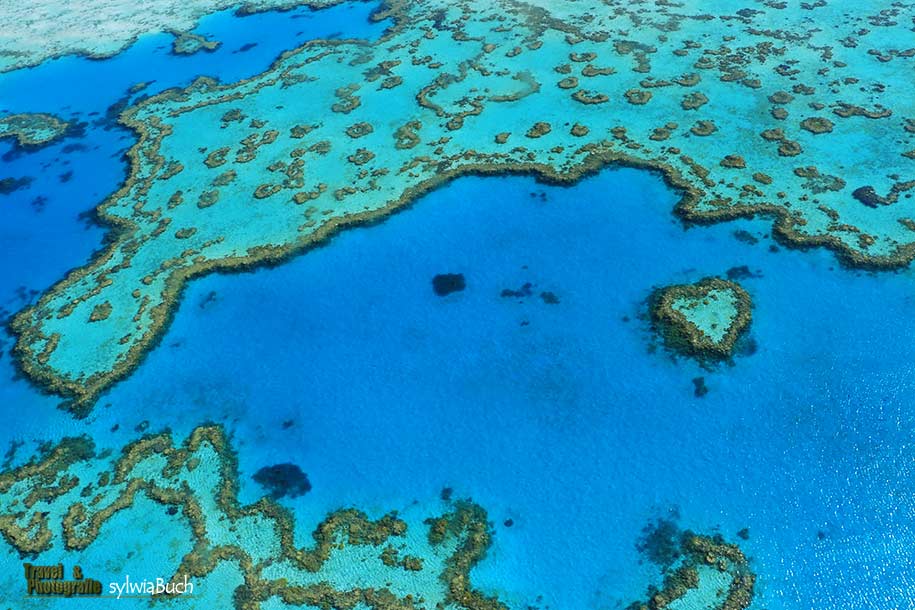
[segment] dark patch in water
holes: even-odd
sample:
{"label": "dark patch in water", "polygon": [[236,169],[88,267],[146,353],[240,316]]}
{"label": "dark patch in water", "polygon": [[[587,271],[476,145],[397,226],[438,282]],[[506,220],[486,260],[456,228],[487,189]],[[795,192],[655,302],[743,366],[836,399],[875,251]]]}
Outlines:
{"label": "dark patch in water", "polygon": [[449,273],[436,275],[432,280],[433,290],[439,296],[445,296],[454,292],[464,291],[466,284],[463,274],[453,274]]}
{"label": "dark patch in water", "polygon": [[47,202],[47,197],[43,196],[36,196],[30,203],[31,208],[38,213],[42,212]]}
{"label": "dark patch in water", "polygon": [[748,528],[744,528],[739,531],[738,531],[736,535],[743,540],[749,540],[750,536]]}
{"label": "dark patch in water", "polygon": [[93,121],[92,126],[101,128],[107,132],[119,126],[118,122],[119,118],[130,102],[130,96],[127,95],[122,97],[106,109],[105,114],[101,117]]}
{"label": "dark patch in water", "polygon": [[100,127],[106,131],[110,131],[115,129],[124,130],[126,135],[127,133],[120,121],[121,115],[128,106],[138,104],[151,97],[147,94],[143,94],[133,97],[132,93],[128,92],[121,97],[106,109],[105,114],[100,118],[96,119],[91,123],[95,127]]}
{"label": "dark patch in water", "polygon": [[552,305],[561,303],[559,299],[555,293],[549,291],[541,292],[540,296],[544,303]]}
{"label": "dark patch in water", "polygon": [[642,533],[636,544],[636,549],[646,557],[650,562],[659,566],[666,571],[676,562],[680,555],[680,543],[681,533],[676,522],[677,514],[675,510],[671,519],[659,518],[655,521],[649,523],[643,528]]}
{"label": "dark patch in water", "polygon": [[25,444],[24,441],[14,439],[10,441],[10,444],[7,451],[4,456],[3,467],[4,470],[9,470],[18,451]]}
{"label": "dark patch in water", "polygon": [[453,493],[453,489],[450,487],[444,487],[441,491],[440,496],[443,501],[447,502],[451,500]]}
{"label": "dark patch in water", "polygon": [[740,229],[733,232],[734,237],[739,241],[749,244],[754,245],[760,241],[756,237],[749,232],[742,229]]}
{"label": "dark patch in water", "polygon": [[506,519],[503,524],[506,527],[512,527],[514,524],[513,520],[510,518],[508,519]]}
{"label": "dark patch in water", "polygon": [[72,179],[73,175],[73,171],[71,170],[59,175],[59,181],[62,183],[66,183],[68,182]]}
{"label": "dark patch in water", "polygon": [[95,208],[82,212],[77,215],[77,219],[82,222],[84,230],[88,230],[102,226]]}
{"label": "dark patch in water", "polygon": [[698,398],[702,398],[709,393],[709,389],[705,383],[704,377],[695,377],[692,381],[694,386],[694,396]]}
{"label": "dark patch in water", "polygon": [[205,309],[217,301],[217,294],[215,291],[211,291],[200,301],[199,306],[200,309]]}
{"label": "dark patch in water", "polygon": [[258,43],[246,43],[233,52],[233,54],[242,53],[246,52],[258,46]]}
{"label": "dark patch in water", "polygon": [[[40,291],[36,289],[30,289],[25,286],[20,286],[16,288],[15,293],[16,298],[23,304],[29,304],[34,301],[35,297],[39,294]],[[5,318],[10,312],[4,309],[2,314]]]}
{"label": "dark patch in water", "polygon": [[541,191],[537,192],[530,192],[529,194],[531,198],[538,198],[542,201],[546,201],[547,199],[547,195],[545,191]]}
{"label": "dark patch in water", "polygon": [[83,144],[79,143],[72,143],[65,146],[60,150],[64,154],[70,154],[74,152],[80,152],[88,150],[87,146]]}
{"label": "dark patch in water", "polygon": [[527,282],[517,290],[513,290],[506,288],[501,291],[500,296],[504,298],[520,298],[532,296],[532,289],[533,283]]}
{"label": "dark patch in water", "polygon": [[282,429],[286,430],[290,428],[295,424],[294,420],[288,419],[290,420],[284,420],[282,423]]}
{"label": "dark patch in water", "polygon": [[0,195],[8,195],[21,189],[27,188],[30,185],[34,178],[27,175],[26,177],[16,178],[11,177],[0,179]]}
{"label": "dark patch in water", "polygon": [[293,498],[300,496],[311,490],[311,485],[306,474],[296,465],[291,463],[283,463],[265,467],[257,471],[252,478],[266,490],[273,499],[279,499],[286,496]]}
{"label": "dark patch in water", "polygon": [[758,344],[756,340],[750,336],[745,336],[738,340],[736,346],[736,355],[747,357],[754,355],[758,349]]}
{"label": "dark patch in water", "polygon": [[761,278],[762,276],[761,272],[753,272],[745,265],[738,266],[727,269],[726,275],[729,280],[736,281],[750,279]]}

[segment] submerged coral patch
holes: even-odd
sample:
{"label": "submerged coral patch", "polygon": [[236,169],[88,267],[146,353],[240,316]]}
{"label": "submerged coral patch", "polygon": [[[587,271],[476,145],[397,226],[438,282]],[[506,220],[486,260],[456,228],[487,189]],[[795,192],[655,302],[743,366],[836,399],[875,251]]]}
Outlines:
{"label": "submerged coral patch", "polygon": [[294,498],[311,491],[311,484],[307,476],[297,465],[290,463],[281,463],[259,469],[252,478],[267,491],[272,498],[277,499],[288,497]]}
{"label": "submerged coral patch", "polygon": [[21,177],[17,178],[9,177],[4,178],[0,178],[0,195],[9,195],[19,190],[27,188],[32,183],[33,179],[32,177]]}
{"label": "submerged coral patch", "polygon": [[434,293],[439,296],[446,296],[451,293],[463,291],[466,286],[465,279],[463,274],[448,273],[446,274],[439,274],[433,277],[432,284]]}

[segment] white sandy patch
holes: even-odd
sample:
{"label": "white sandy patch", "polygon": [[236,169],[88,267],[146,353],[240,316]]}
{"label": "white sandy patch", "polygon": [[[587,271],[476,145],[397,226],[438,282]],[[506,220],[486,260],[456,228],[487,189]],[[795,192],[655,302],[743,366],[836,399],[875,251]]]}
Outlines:
{"label": "white sandy patch", "polygon": [[0,72],[38,64],[49,58],[76,53],[97,57],[105,57],[118,53],[143,34],[167,31],[187,31],[195,26],[199,18],[207,14],[234,7],[244,7],[252,11],[259,11],[292,7],[300,5],[324,6],[336,3],[340,0],[66,0],[0,0]]}

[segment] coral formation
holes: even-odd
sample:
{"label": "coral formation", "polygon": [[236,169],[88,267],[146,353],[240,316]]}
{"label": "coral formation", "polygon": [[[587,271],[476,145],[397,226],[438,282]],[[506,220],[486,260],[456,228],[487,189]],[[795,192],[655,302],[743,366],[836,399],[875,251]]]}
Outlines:
{"label": "coral formation", "polygon": [[[192,29],[199,18],[207,14],[239,5],[239,0],[146,0],[142,3],[131,0],[82,0],[78,2],[60,2],[56,0],[31,0],[27,2],[6,2],[0,5],[0,22],[5,25],[0,37],[0,72],[36,65],[46,60],[65,55],[78,54],[96,58],[111,57],[131,44],[141,35],[159,32],[185,33]],[[300,5],[319,7],[334,4],[339,0],[245,0],[239,11],[243,13],[290,8]]]}
{"label": "coral formation", "polygon": [[[773,220],[772,237],[789,246],[831,248],[846,265],[878,269],[902,267],[915,258],[915,234],[906,226],[912,160],[904,155],[915,148],[910,112],[892,104],[913,58],[896,54],[890,63],[869,52],[869,23],[888,2],[862,8],[831,1],[796,7],[774,2],[736,13],[661,4],[651,10],[622,0],[591,0],[559,6],[552,2],[390,0],[373,15],[394,23],[380,40],[314,40],[284,54],[267,71],[230,85],[202,77],[183,90],[170,90],[128,107],[119,120],[138,134],[126,182],[99,207],[96,214],[112,228],[106,249],[47,291],[37,303],[15,316],[11,326],[18,337],[14,353],[21,371],[48,390],[62,395],[73,412],[83,416],[102,392],[131,371],[164,332],[187,280],[205,273],[276,262],[309,249],[342,228],[381,219],[460,175],[533,174],[545,181],[567,185],[612,163],[655,170],[683,196],[674,211],[687,223],[700,224],[761,215]],[[807,20],[814,11],[843,26],[841,32],[810,31]],[[86,324],[96,306],[107,301],[118,314]],[[907,34],[901,21],[884,24],[882,32]],[[851,165],[845,156],[850,146],[863,157]]]}
{"label": "coral formation", "polygon": [[177,55],[190,55],[202,51],[215,51],[221,44],[217,41],[212,41],[203,36],[191,32],[181,31],[172,32],[175,37],[172,48],[172,52]]}
{"label": "coral formation", "polygon": [[21,114],[7,115],[0,117],[0,139],[14,137],[19,146],[27,148],[45,146],[60,139],[66,135],[72,124],[52,115],[43,113]]}
{"label": "coral formation", "polygon": [[439,296],[445,296],[454,292],[459,292],[464,290],[466,286],[465,279],[463,274],[446,273],[448,274],[439,274],[433,277],[432,283],[435,294]]}
{"label": "coral formation", "polygon": [[752,315],[752,302],[746,291],[734,281],[717,278],[707,278],[693,284],[668,286],[655,290],[649,298],[650,315],[654,326],[664,339],[667,347],[679,353],[705,361],[732,357],[736,340],[749,328]]}
{"label": "coral formation", "polygon": [[311,490],[311,485],[306,474],[296,464],[282,463],[261,468],[251,478],[267,490],[273,499],[288,497],[294,498],[304,494]]}
{"label": "coral formation", "polygon": [[[422,521],[422,517],[407,519],[393,512],[373,520],[357,509],[340,509],[327,516],[313,531],[311,546],[296,547],[295,517],[268,497],[248,506],[239,505],[236,457],[221,426],[207,425],[195,429],[182,446],[174,446],[168,433],[144,436],[126,445],[116,458],[108,457],[109,451],[97,453],[93,442],[86,437],[67,438],[19,467],[0,473],[0,535],[20,553],[38,556],[52,549],[84,551],[111,531],[104,526],[121,512],[138,512],[151,501],[163,509],[141,516],[146,521],[163,519],[188,536],[189,550],[173,567],[172,583],[187,577],[199,582],[227,565],[237,566],[243,577],[232,595],[237,610],[256,610],[273,597],[288,605],[351,608],[360,602],[378,610],[401,610],[417,606],[462,608],[468,610],[507,610],[504,604],[472,587],[470,573],[491,545],[492,533],[485,510],[468,500],[451,501],[445,514]],[[429,528],[423,544],[414,543],[410,528]],[[369,562],[362,549],[369,548],[375,561]],[[399,548],[413,551],[399,556]],[[340,560],[349,567],[340,572]]]}
{"label": "coral formation", "polygon": [[650,561],[660,567],[663,577],[662,587],[650,586],[645,596],[645,600],[632,603],[625,610],[662,610],[666,608],[705,608],[709,610],[745,610],[753,601],[756,576],[750,569],[749,561],[737,545],[728,543],[719,535],[711,536],[700,535],[688,530],[682,532],[672,519],[660,519],[645,528],[637,549]]}

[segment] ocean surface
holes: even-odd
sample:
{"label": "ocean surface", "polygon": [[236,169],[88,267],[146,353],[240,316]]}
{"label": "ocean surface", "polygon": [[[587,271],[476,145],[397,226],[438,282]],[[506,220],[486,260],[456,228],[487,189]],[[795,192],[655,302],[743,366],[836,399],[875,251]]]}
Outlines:
{"label": "ocean surface", "polygon": [[[648,171],[609,168],[570,187],[547,186],[525,176],[458,178],[376,225],[346,230],[323,245],[274,268],[207,276],[191,282],[167,334],[132,375],[105,394],[87,419],[75,420],[16,372],[9,355],[12,337],[3,333],[0,363],[0,450],[24,440],[11,463],[25,462],[38,443],[86,433],[101,447],[119,448],[143,431],[171,430],[179,439],[209,420],[225,425],[238,452],[242,502],[253,502],[264,492],[250,477],[263,466],[291,461],[307,472],[313,490],[283,503],[294,511],[303,545],[313,525],[334,509],[354,505],[374,516],[415,504],[435,506],[445,486],[485,507],[495,525],[494,546],[472,573],[475,586],[517,608],[613,610],[641,598],[658,573],[635,548],[643,526],[659,518],[672,518],[683,528],[722,534],[730,540],[747,527],[750,539],[739,542],[758,578],[754,608],[769,610],[915,608],[915,456],[914,452],[915,279],[910,272],[870,273],[843,269],[826,250],[786,250],[771,239],[766,219],[686,229],[671,213],[680,195]],[[5,316],[16,312],[102,246],[105,232],[90,213],[127,175],[123,154],[135,138],[105,114],[136,82],[153,81],[144,95],[187,84],[203,73],[227,82],[260,72],[283,50],[317,37],[378,37],[387,25],[367,21],[374,5],[356,2],[320,11],[296,10],[240,18],[228,11],[204,19],[196,31],[223,42],[218,51],[181,57],[170,54],[171,35],[149,36],[110,60],[66,58],[0,76],[0,112],[50,112],[85,123],[83,134],[30,153],[0,141],[0,177],[31,177],[28,187],[0,196],[0,305]],[[754,300],[752,327],[733,362],[709,370],[666,352],[650,329],[645,302],[653,287],[727,275],[730,269]],[[62,561],[107,570],[156,564],[156,542],[172,535],[127,517],[105,530],[92,554],[57,552]],[[6,547],[0,555],[0,584],[18,592],[22,559]],[[431,289],[434,275],[463,273],[467,288],[442,298]],[[98,608],[98,601],[32,600],[29,607]],[[709,393],[697,397],[693,380],[701,376]],[[529,283],[530,296],[503,297]]]}

